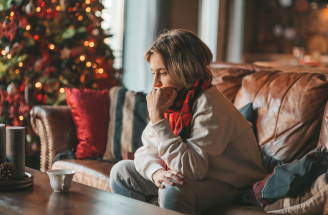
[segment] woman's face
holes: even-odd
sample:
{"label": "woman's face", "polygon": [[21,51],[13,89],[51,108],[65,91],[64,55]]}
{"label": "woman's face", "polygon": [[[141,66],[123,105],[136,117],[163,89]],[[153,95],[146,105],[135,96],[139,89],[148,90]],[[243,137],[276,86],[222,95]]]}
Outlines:
{"label": "woman's face", "polygon": [[151,55],[150,60],[150,66],[153,76],[153,87],[161,88],[164,87],[170,87],[175,89],[179,92],[182,88],[183,90],[183,86],[175,82],[167,72],[164,65],[161,55],[155,52]]}

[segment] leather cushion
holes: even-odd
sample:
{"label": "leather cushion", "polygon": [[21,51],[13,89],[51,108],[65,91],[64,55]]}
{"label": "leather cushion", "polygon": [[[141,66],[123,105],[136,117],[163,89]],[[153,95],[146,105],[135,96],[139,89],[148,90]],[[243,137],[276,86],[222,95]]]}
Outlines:
{"label": "leather cushion", "polygon": [[254,71],[247,67],[243,68],[229,68],[213,67],[213,65],[212,64],[211,69],[213,77],[212,80],[212,84],[221,92],[232,102],[234,102],[234,101],[236,94],[241,86],[242,81],[243,77],[254,72]]}
{"label": "leather cushion", "polygon": [[78,89],[73,88],[66,88],[65,90],[67,103],[71,108],[73,119],[76,126],[77,133],[77,137],[79,141],[76,151],[76,158],[81,159],[95,157],[100,157],[104,154],[106,145],[107,133],[107,126],[109,119],[109,91],[107,90]]}
{"label": "leather cushion", "polygon": [[319,145],[323,146],[328,149],[328,102],[327,102],[324,113],[322,120],[322,124],[321,128],[319,141]]}
{"label": "leather cushion", "polygon": [[323,111],[328,98],[328,83],[326,74],[313,73],[269,71],[265,71],[260,71],[250,74],[243,78],[242,85],[235,97],[235,106],[239,108],[250,102],[254,103],[252,108],[257,109],[257,128],[258,142],[263,153],[280,161],[289,162],[302,157],[308,152],[317,146]]}

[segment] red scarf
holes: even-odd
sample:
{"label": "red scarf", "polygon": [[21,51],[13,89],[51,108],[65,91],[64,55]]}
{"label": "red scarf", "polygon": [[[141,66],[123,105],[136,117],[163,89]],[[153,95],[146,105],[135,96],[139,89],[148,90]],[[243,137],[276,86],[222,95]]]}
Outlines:
{"label": "red scarf", "polygon": [[[191,89],[180,91],[173,104],[166,112],[164,116],[168,121],[172,130],[176,136],[180,136],[184,142],[189,136],[191,128],[192,109],[194,102],[201,93],[212,86],[211,81],[207,80],[201,80],[203,79],[196,81],[196,82]],[[165,167],[167,170],[169,169],[165,163]]]}

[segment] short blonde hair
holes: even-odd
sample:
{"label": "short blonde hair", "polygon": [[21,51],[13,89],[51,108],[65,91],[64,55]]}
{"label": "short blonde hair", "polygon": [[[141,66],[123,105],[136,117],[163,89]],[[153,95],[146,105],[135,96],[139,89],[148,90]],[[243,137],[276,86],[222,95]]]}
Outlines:
{"label": "short blonde hair", "polygon": [[158,36],[152,45],[147,51],[144,56],[145,61],[150,62],[151,55],[155,52],[161,55],[164,65],[168,73],[174,81],[188,89],[188,88],[192,87],[195,82],[200,79],[204,79],[211,80],[212,75],[209,69],[209,65],[211,64],[213,56],[209,48],[197,35],[190,31],[179,29],[175,29],[177,30],[166,31]]}

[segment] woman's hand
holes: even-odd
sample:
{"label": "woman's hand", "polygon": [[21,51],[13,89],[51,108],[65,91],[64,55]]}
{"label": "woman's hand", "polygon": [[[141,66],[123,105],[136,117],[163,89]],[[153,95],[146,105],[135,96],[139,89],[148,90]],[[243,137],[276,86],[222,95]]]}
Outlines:
{"label": "woman's hand", "polygon": [[176,183],[183,184],[185,183],[185,177],[179,172],[174,170],[170,170],[166,171],[165,169],[160,169],[153,173],[152,178],[154,182],[157,187],[162,189],[166,187],[162,184],[162,182],[166,182],[166,183],[171,185],[172,186],[174,185],[174,180]]}
{"label": "woman's hand", "polygon": [[153,124],[163,119],[164,119],[164,114],[168,108],[172,105],[175,98],[176,98],[177,94],[176,90],[172,88],[154,88],[147,96],[147,106],[149,114],[150,120]]}

